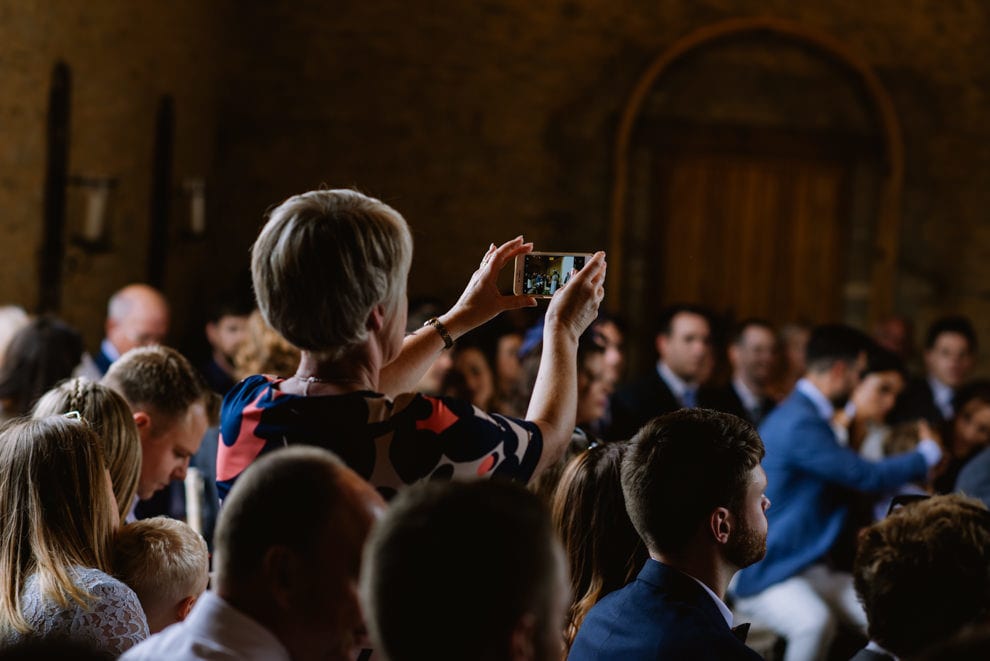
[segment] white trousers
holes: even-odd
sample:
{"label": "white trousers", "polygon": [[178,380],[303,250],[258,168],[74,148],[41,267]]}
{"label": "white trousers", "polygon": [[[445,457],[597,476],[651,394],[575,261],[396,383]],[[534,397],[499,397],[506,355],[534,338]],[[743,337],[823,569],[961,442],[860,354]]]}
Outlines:
{"label": "white trousers", "polygon": [[786,639],[785,661],[819,661],[825,659],[840,620],[860,630],[865,637],[867,625],[865,613],[856,595],[851,574],[831,570],[823,565],[814,565],[803,572],[748,598],[737,598],[735,608],[741,615],[761,622]]}

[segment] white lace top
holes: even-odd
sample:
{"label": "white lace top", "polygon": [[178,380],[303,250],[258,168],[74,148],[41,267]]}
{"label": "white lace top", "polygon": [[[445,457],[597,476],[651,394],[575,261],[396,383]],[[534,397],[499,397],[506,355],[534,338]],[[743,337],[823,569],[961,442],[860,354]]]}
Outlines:
{"label": "white lace top", "polygon": [[116,657],[148,637],[149,633],[146,617],[135,593],[122,582],[97,569],[77,567],[75,571],[77,585],[92,593],[93,600],[90,608],[86,609],[71,601],[66,609],[43,597],[35,574],[28,578],[21,596],[21,607],[25,618],[34,630],[33,634],[8,634],[3,642],[13,644],[35,637],[46,638],[64,638],[90,645],[101,651],[105,651]]}

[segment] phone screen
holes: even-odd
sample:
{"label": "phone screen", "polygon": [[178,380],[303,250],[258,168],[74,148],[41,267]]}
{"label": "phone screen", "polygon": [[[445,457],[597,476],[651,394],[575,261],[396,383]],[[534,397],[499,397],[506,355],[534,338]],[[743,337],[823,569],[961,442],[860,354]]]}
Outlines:
{"label": "phone screen", "polygon": [[526,254],[524,260],[524,265],[522,279],[522,294],[534,296],[551,296],[570,279],[572,271],[581,269],[585,265],[586,255],[562,254]]}

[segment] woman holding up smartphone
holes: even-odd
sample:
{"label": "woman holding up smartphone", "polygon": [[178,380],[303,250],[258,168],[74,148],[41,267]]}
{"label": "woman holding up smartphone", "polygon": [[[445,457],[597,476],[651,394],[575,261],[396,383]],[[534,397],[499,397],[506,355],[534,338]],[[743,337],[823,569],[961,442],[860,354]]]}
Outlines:
{"label": "woman holding up smartphone", "polygon": [[312,444],[329,448],[388,498],[403,486],[425,479],[500,475],[526,482],[559,459],[570,438],[576,409],[577,380],[576,359],[578,337],[595,318],[604,293],[605,253],[598,253],[552,298],[547,311],[541,368],[525,420],[483,413],[468,402],[409,393],[434,360],[460,336],[508,309],[536,305],[533,297],[500,294],[496,284],[499,272],[515,257],[533,250],[520,236],[497,247],[492,243],[457,303],[445,314],[429,320],[423,329],[405,338],[406,286],[412,255],[412,239],[406,222],[398,212],[379,201],[350,190],[320,190],[292,197],[273,210],[252,251],[252,274],[259,307],[269,324],[302,351],[298,369],[291,378],[250,377],[234,388],[225,399],[221,415],[221,440],[218,456],[218,484],[222,497],[243,469],[262,453],[290,444]]}

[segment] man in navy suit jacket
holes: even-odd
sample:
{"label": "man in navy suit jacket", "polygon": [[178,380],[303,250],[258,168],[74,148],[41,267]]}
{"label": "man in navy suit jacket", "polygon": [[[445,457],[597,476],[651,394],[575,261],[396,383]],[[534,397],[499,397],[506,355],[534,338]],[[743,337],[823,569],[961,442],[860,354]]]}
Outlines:
{"label": "man in navy suit jacket", "polygon": [[764,494],[767,479],[760,464],[765,449],[753,426],[735,416],[704,409],[682,409],[648,422],[634,438],[622,466],[622,486],[630,518],[649,550],[650,558],[634,582],[602,599],[586,616],[567,657],[572,661],[599,659],[645,660],[759,660],[760,656],[744,644],[733,630],[732,614],[723,601],[727,585],[738,569],[759,560],[765,552],[767,499]]}
{"label": "man in navy suit jacket", "polygon": [[711,327],[708,311],[695,305],[678,304],[667,308],[661,312],[655,339],[658,361],[648,374],[619,390],[611,399],[611,422],[605,437],[610,440],[624,440],[633,436],[643,424],[655,417],[680,408],[705,405],[707,393],[699,390],[711,352]]}
{"label": "man in navy suit jacket", "polygon": [[768,453],[764,464],[770,485],[767,494],[777,504],[768,516],[770,528],[765,559],[740,573],[735,589],[738,611],[767,623],[788,640],[785,661],[813,661],[824,657],[837,627],[837,616],[866,633],[866,618],[855,594],[850,573],[831,570],[824,561],[845,525],[852,494],[887,492],[908,482],[924,480],[941,457],[940,447],[932,439],[923,439],[915,451],[877,462],[867,461],[850,449],[839,445],[830,424],[835,408],[843,405],[859,381],[871,341],[859,331],[839,324],[814,328],[806,350],[807,373],[787,399],[770,414],[760,429]]}

